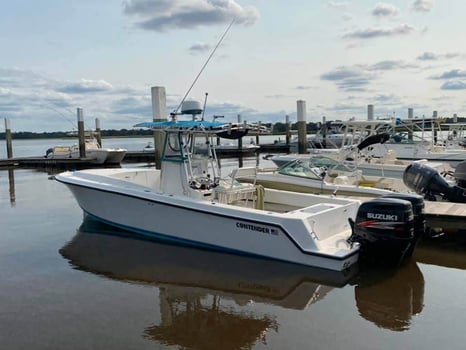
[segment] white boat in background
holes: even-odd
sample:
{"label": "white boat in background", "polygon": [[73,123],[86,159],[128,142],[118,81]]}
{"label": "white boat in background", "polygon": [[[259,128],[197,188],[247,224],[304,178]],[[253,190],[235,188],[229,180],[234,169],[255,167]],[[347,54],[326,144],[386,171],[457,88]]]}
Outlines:
{"label": "white boat in background", "polygon": [[388,142],[385,144],[374,145],[369,151],[371,156],[381,158],[385,157],[390,151],[395,151],[397,159],[406,160],[419,160],[424,159],[428,161],[440,162],[444,162],[454,167],[459,162],[466,160],[466,150],[462,149],[449,149],[444,146],[434,145],[427,141],[420,142]]}
{"label": "white boat in background", "polygon": [[146,152],[150,153],[155,152],[155,147],[153,142],[148,142],[144,148],[143,146],[142,152]]}
{"label": "white boat in background", "polygon": [[[258,171],[256,178],[256,183],[268,188],[304,193],[323,194],[328,194],[357,197],[378,197],[390,194],[394,192],[408,192],[409,188],[405,186],[402,179],[374,176],[364,176],[360,170],[352,170],[342,164],[337,162],[338,165],[332,168],[326,168],[324,164],[335,163],[332,159],[325,157],[311,157],[307,156],[306,158],[299,158],[287,163],[278,169],[266,169]],[[239,181],[246,181],[249,179],[239,177]],[[318,160],[325,161],[319,163]]]}
{"label": "white boat in background", "polygon": [[[343,164],[354,170],[358,169],[362,171],[364,175],[401,178],[406,167],[414,161],[423,163],[445,174],[451,171],[453,167],[466,158],[466,150],[459,146],[458,142],[453,142],[456,146],[441,146],[431,147],[429,141],[415,142],[410,139],[392,134],[399,124],[389,120],[363,121],[350,120],[343,129],[348,133],[341,149],[316,149],[312,148],[307,150],[309,154],[298,154],[280,155],[267,157],[279,167],[295,159],[316,158],[310,161],[318,163],[325,159],[320,157],[326,157],[334,160],[335,164],[331,165],[332,161],[327,161],[326,168],[333,168],[339,165],[338,162]],[[367,135],[357,144],[352,143],[357,137],[359,138],[363,135]],[[462,137],[462,133],[456,128],[455,136]],[[406,155],[411,152],[417,157]],[[442,152],[447,148],[449,152]],[[422,153],[427,157],[421,157]],[[414,148],[418,150],[413,153]],[[414,134],[414,130],[409,133]],[[399,151],[402,155],[400,158]]]}
{"label": "white boat in background", "polygon": [[[465,124],[442,124],[440,120],[434,118],[426,119],[398,119],[388,123],[382,123],[374,129],[370,129],[370,135],[381,132],[388,132],[391,136],[387,142],[372,145],[366,149],[366,154],[371,157],[384,158],[390,150],[395,153],[397,158],[403,160],[419,160],[424,159],[428,161],[445,162],[454,167],[460,162],[466,160],[466,150],[463,145]],[[443,130],[448,127],[448,132]]]}
{"label": "white boat in background", "polygon": [[[237,181],[238,176],[256,176],[256,168],[237,168],[228,177],[222,177],[215,153],[214,137],[228,129],[228,124],[194,120],[190,121],[175,121],[143,123],[135,126],[163,129],[165,135],[164,148],[161,161],[161,169],[134,168],[106,169],[95,169],[60,173],[55,179],[68,186],[84,212],[101,221],[134,233],[163,240],[218,250],[289,262],[339,271],[346,269],[357,262],[361,245],[365,244],[359,231],[364,230],[367,237],[368,225],[363,229],[362,222],[372,217],[369,231],[384,232],[390,227],[405,230],[406,238],[398,242],[399,233],[393,238],[399,243],[383,247],[384,252],[394,252],[391,248],[396,247],[394,254],[400,259],[414,242],[411,227],[413,217],[411,204],[406,200],[388,199],[362,203],[355,200],[276,190]],[[201,138],[210,146],[208,155],[195,154],[196,138]],[[388,209],[393,214],[399,208],[399,215],[389,217],[395,220],[378,225],[376,220],[387,221]]]}
{"label": "white boat in background", "polygon": [[[116,148],[103,148],[100,146],[95,138],[85,138],[85,144],[86,158],[92,159],[91,163],[98,164],[110,164],[108,165],[120,164],[124,157],[127,151],[126,149]],[[80,150],[78,144],[73,144],[75,145],[67,146],[61,145],[52,147],[46,151],[45,157],[51,159],[63,159],[67,158],[76,159],[80,158]]]}
{"label": "white boat in background", "polygon": [[301,154],[276,155],[266,158],[273,162],[278,168],[297,159],[305,160],[309,160],[310,166],[324,168],[324,170],[340,170],[353,172],[357,170],[361,171],[362,175],[371,176],[375,176],[401,179],[407,166],[413,163],[421,163],[433,168],[442,174],[446,174],[454,169],[445,162],[430,162],[424,159],[412,161],[398,159],[393,151],[389,151],[383,158],[369,157],[345,152],[339,153],[323,153]]}

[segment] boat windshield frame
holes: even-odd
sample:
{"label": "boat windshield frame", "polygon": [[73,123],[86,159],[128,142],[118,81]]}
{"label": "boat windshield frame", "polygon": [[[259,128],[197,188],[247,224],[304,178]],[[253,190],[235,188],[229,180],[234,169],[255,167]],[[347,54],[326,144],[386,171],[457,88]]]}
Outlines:
{"label": "boat windshield frame", "polygon": [[302,178],[306,178],[314,180],[322,181],[323,177],[319,175],[317,171],[318,169],[315,167],[310,166],[310,163],[308,159],[297,159],[288,163],[278,170],[278,173],[282,175],[299,177]]}

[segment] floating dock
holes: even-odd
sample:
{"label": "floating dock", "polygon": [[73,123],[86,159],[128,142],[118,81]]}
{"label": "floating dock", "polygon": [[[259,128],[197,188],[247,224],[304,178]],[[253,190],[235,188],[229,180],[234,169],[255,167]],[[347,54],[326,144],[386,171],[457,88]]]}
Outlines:
{"label": "floating dock", "polygon": [[425,201],[426,222],[428,227],[433,228],[441,228],[443,231],[460,232],[466,233],[466,203],[439,202]]}
{"label": "floating dock", "polygon": [[[36,157],[16,157],[8,159],[0,159],[0,168],[5,167],[58,168],[56,169],[82,169],[88,167],[105,167],[109,164],[94,164],[92,158],[62,158],[56,159],[50,158],[46,158],[42,156]],[[216,153],[219,158],[235,158],[253,156],[258,153],[287,153],[289,150],[289,146],[284,144],[275,145],[274,143],[269,145],[261,145],[260,148],[256,149],[245,148],[241,149],[232,148],[228,149],[220,149],[216,150]],[[128,151],[122,161],[124,163],[153,163],[155,159],[155,152]]]}

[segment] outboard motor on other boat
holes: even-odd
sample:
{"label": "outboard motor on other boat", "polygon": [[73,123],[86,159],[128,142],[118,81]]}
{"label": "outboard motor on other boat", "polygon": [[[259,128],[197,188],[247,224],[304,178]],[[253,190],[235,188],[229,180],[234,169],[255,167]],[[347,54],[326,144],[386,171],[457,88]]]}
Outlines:
{"label": "outboard motor on other boat", "polygon": [[352,228],[352,234],[348,241],[353,242],[357,242],[361,244],[361,250],[360,257],[361,261],[374,262],[378,264],[395,266],[400,264],[415,244],[414,227],[414,218],[413,207],[410,201],[392,198],[377,198],[361,204],[356,217],[356,221],[350,220],[350,224]]}
{"label": "outboard motor on other boat", "polygon": [[450,185],[437,170],[424,164],[416,163],[412,163],[406,167],[403,176],[403,181],[406,186],[419,194],[423,195],[426,199],[434,201],[438,198],[435,196],[439,196],[451,202],[466,203],[466,188],[461,187],[458,185]]}

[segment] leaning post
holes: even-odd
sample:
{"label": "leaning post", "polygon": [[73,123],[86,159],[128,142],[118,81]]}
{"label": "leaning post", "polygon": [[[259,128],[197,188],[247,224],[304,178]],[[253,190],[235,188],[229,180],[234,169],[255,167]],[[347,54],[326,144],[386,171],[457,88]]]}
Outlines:
{"label": "leaning post", "polygon": [[[164,87],[154,86],[156,87],[151,87],[152,108],[153,120],[155,122],[166,121],[166,92]],[[159,130],[154,130],[154,134],[155,160],[155,165],[157,169],[161,169],[161,161],[163,146],[164,138],[163,140],[164,135],[163,131]]]}
{"label": "leaning post", "polygon": [[[242,137],[239,137],[238,140],[238,149],[239,159],[238,157],[239,162],[239,166],[240,168],[243,167],[242,147],[243,143]],[[239,128],[241,123],[242,123],[242,117],[239,113],[237,116],[238,129]],[[246,127],[246,125],[243,126]]]}
{"label": "leaning post", "polygon": [[298,138],[298,152],[299,154],[303,154],[307,153],[307,134],[306,111],[306,102],[302,100],[298,100],[297,103],[297,116]]}
{"label": "leaning post", "polygon": [[286,145],[288,146],[290,142],[290,120],[289,115],[287,115],[285,116],[286,132]]}
{"label": "leaning post", "polygon": [[12,135],[10,126],[10,122],[9,118],[5,118],[5,134],[6,140],[7,154],[7,158],[10,159],[13,157],[12,142]]}
{"label": "leaning post", "polygon": [[100,148],[102,147],[102,143],[101,130],[99,117],[95,119],[96,131],[96,136],[97,142]]}
{"label": "leaning post", "polygon": [[261,127],[261,121],[259,121],[258,124],[258,130],[256,132],[256,145],[259,146],[260,144],[260,138],[259,138]]}
{"label": "leaning post", "polygon": [[85,145],[84,124],[83,113],[83,109],[81,108],[77,108],[78,131],[80,159],[81,158],[85,158],[86,156]]}

